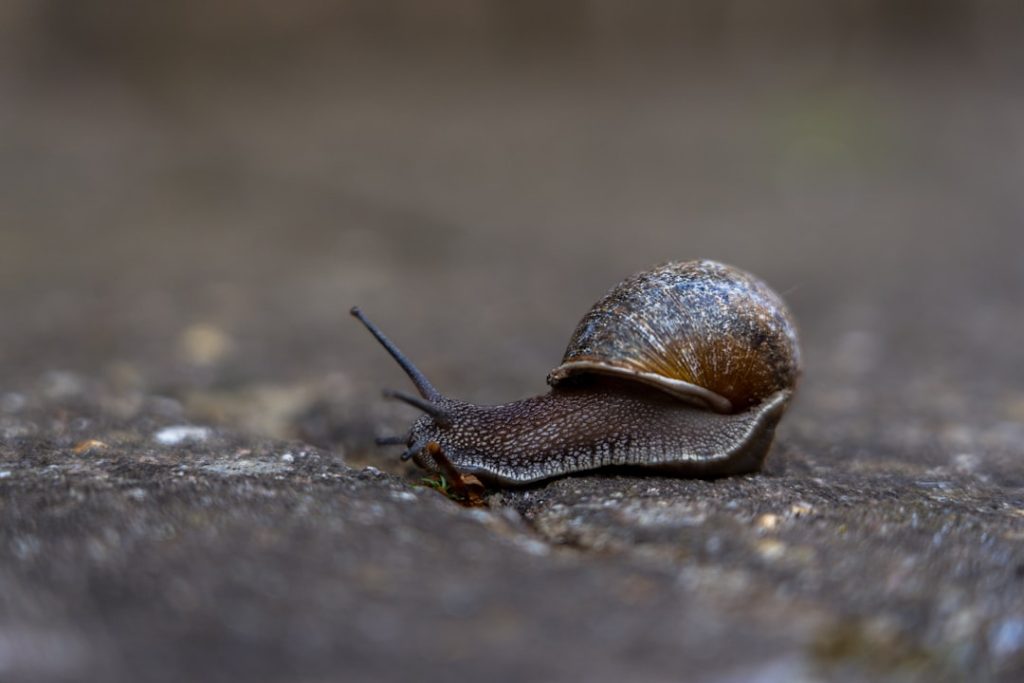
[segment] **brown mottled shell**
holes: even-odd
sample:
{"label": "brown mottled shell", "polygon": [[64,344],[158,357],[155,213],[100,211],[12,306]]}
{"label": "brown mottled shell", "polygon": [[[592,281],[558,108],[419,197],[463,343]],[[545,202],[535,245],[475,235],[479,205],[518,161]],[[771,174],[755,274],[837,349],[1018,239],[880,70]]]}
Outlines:
{"label": "brown mottled shell", "polygon": [[668,263],[626,279],[596,303],[580,322],[572,336],[561,364],[549,373],[548,383],[554,386],[572,376],[589,373],[623,376],[644,382],[687,400],[703,404],[721,412],[740,412],[781,390],[794,388],[800,371],[800,354],[794,323],[780,297],[759,279],[739,269],[709,260]]}

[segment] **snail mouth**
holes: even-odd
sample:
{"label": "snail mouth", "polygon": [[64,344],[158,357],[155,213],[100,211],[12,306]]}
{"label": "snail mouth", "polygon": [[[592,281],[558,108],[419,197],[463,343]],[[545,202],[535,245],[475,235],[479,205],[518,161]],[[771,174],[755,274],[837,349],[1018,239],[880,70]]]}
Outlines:
{"label": "snail mouth", "polygon": [[600,374],[626,378],[646,384],[700,407],[708,408],[716,412],[728,414],[734,412],[734,406],[730,400],[716,393],[692,383],[626,367],[616,366],[593,361],[572,361],[563,364],[551,371],[547,379],[548,383],[553,386],[571,376],[588,373]]}

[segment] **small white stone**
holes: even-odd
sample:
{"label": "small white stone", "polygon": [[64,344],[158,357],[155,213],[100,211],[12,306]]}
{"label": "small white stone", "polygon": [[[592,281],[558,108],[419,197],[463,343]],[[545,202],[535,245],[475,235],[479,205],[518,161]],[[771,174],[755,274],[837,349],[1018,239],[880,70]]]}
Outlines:
{"label": "small white stone", "polygon": [[212,433],[211,429],[207,427],[192,426],[186,425],[178,425],[164,428],[160,430],[154,435],[154,439],[159,443],[163,445],[176,445],[188,441],[204,441],[209,438]]}
{"label": "small white stone", "polygon": [[139,501],[143,500],[148,496],[145,490],[141,488],[132,488],[125,492],[126,495],[131,498]]}
{"label": "small white stone", "polygon": [[771,513],[767,513],[759,516],[755,521],[755,525],[760,531],[767,532],[776,530],[779,525],[779,517],[776,515]]}
{"label": "small white stone", "polygon": [[545,556],[550,554],[551,550],[547,544],[539,540],[523,536],[519,537],[515,537],[514,541],[521,549],[529,554],[536,556]]}
{"label": "small white stone", "polygon": [[12,472],[8,470],[3,470],[5,471],[0,471],[0,479],[7,478],[11,476]]}
{"label": "small white stone", "polygon": [[286,452],[279,457],[283,462],[290,463],[294,462],[295,459],[291,452]]}
{"label": "small white stone", "polygon": [[779,541],[769,539],[765,539],[756,544],[756,549],[763,559],[771,561],[779,559],[785,555],[788,547],[783,543]]}

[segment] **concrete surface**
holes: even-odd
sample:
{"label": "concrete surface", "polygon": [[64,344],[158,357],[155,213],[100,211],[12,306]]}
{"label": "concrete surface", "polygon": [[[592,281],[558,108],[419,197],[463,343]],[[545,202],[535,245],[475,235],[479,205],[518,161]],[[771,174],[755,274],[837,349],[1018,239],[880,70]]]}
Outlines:
{"label": "concrete surface", "polygon": [[[630,680],[658,681],[1021,680],[1024,660],[1024,91],[1011,65],[958,59],[681,65],[672,60],[513,66],[467,60],[388,61],[344,55],[260,68],[195,68],[160,79],[118,69],[7,79],[0,177],[0,680],[22,681]],[[483,508],[462,508],[426,486],[372,437],[404,430],[414,411],[382,400],[380,387],[408,388],[402,374],[345,312],[357,302],[417,361],[440,388],[461,398],[494,403],[535,393],[588,305],[621,277],[661,260],[712,257],[753,270],[785,294],[800,324],[806,359],[805,378],[763,474],[709,481],[591,475],[520,491],[494,491]]]}

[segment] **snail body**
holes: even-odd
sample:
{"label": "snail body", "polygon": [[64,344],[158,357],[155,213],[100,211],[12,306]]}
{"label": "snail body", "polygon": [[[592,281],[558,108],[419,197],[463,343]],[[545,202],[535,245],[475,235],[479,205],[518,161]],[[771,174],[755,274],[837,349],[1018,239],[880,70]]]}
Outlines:
{"label": "snail body", "polygon": [[711,260],[666,264],[625,279],[592,307],[576,328],[560,365],[548,375],[549,393],[497,406],[480,406],[444,397],[356,307],[352,310],[407,372],[423,398],[392,392],[388,394],[424,411],[405,436],[380,441],[408,446],[403,457],[426,469],[474,476],[493,485],[522,485],[568,474],[613,466],[640,468],[681,476],[722,476],[759,470],[796,385],[800,369],[799,347],[792,319],[780,298],[760,280],[740,270]]}

